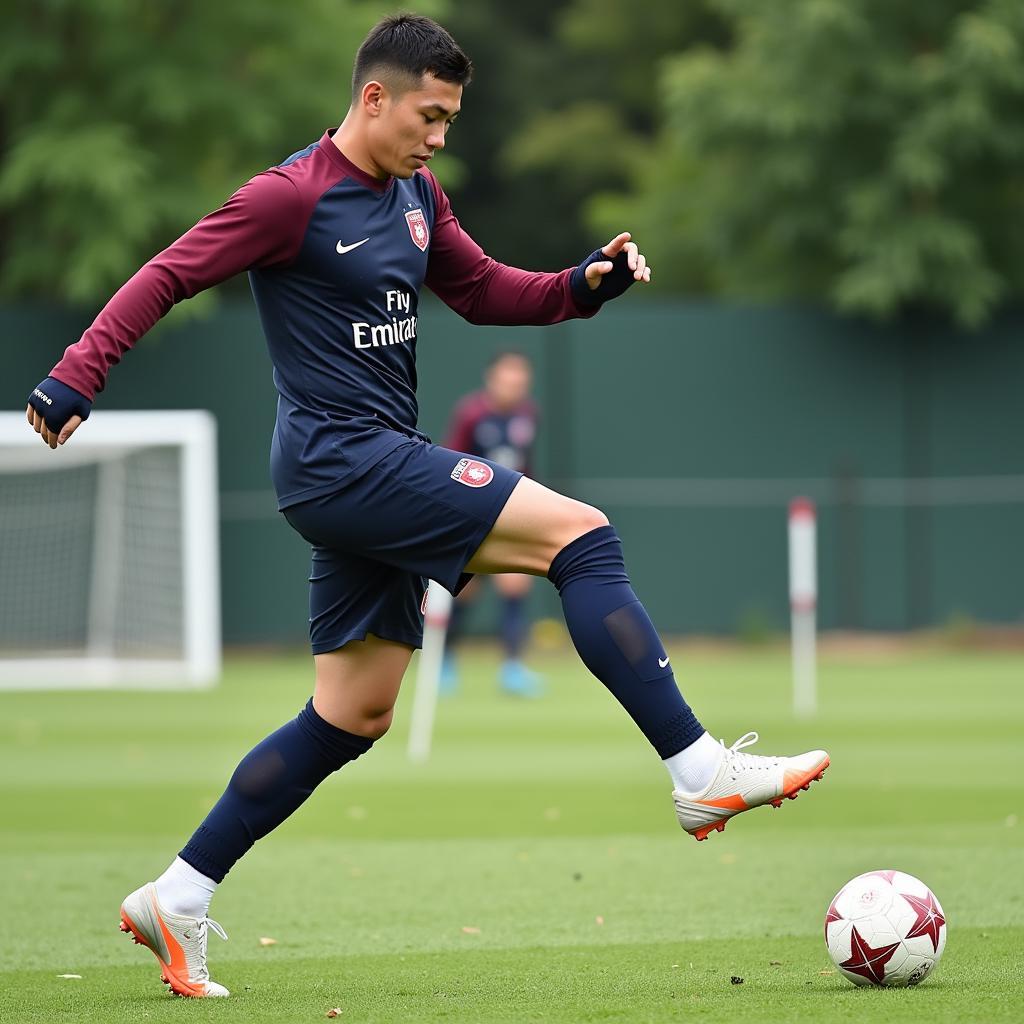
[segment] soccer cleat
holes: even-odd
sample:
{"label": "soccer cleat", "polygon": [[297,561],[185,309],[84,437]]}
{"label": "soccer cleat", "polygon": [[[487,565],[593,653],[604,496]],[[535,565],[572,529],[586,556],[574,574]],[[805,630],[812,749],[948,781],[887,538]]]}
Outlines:
{"label": "soccer cleat", "polygon": [[447,650],[443,655],[438,685],[438,692],[440,696],[453,696],[459,688],[459,674],[455,656]]}
{"label": "soccer cleat", "polygon": [[154,953],[161,965],[161,979],[177,995],[189,997],[226,997],[231,993],[223,986],[210,980],[207,964],[208,927],[226,940],[227,936],[222,927],[210,918],[199,919],[172,914],[160,908],[154,884],[148,883],[128,896],[121,905],[120,931],[131,934],[134,942],[145,946]]}
{"label": "soccer cleat", "polygon": [[830,762],[826,751],[817,750],[790,757],[769,757],[743,753],[743,749],[757,742],[759,734],[750,731],[728,748],[722,740],[723,756],[714,778],[704,790],[696,793],[673,791],[673,797],[680,826],[699,841],[705,840],[712,831],[723,831],[729,818],[746,810],[769,803],[778,809],[784,799],[795,799],[801,790],[807,790],[812,781],[821,779]]}
{"label": "soccer cleat", "polygon": [[508,695],[530,699],[541,697],[544,691],[543,679],[536,673],[527,668],[522,662],[514,659],[510,659],[503,662],[499,674],[501,691]]}

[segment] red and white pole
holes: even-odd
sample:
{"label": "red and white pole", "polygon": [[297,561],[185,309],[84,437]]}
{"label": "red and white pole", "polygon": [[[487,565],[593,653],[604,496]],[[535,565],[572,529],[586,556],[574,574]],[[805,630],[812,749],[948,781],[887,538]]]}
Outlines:
{"label": "red and white pole", "polygon": [[816,672],[816,616],[817,594],[816,539],[816,511],[814,503],[810,499],[800,497],[791,501],[789,508],[789,580],[793,675],[793,709],[798,716],[806,717],[815,714],[817,703]]}

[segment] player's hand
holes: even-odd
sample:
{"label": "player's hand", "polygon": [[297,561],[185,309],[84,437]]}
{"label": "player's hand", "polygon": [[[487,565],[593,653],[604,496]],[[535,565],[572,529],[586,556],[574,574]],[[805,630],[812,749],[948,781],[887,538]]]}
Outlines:
{"label": "player's hand", "polygon": [[635,281],[649,283],[651,275],[651,269],[647,264],[646,258],[638,249],[629,232],[624,232],[619,234],[599,251],[605,256],[609,257],[609,261],[589,263],[585,271],[585,278],[590,289],[595,290],[600,286],[603,277],[615,268],[614,258],[622,252],[626,253],[626,265]]}
{"label": "player's hand", "polygon": [[29,397],[26,412],[28,422],[50,448],[55,449],[59,444],[63,445],[90,413],[92,404],[86,397],[66,384],[49,377],[37,386]]}
{"label": "player's hand", "polygon": [[570,277],[570,289],[574,299],[580,306],[596,306],[621,295],[636,282],[650,282],[651,272],[645,256],[641,253],[628,232],[622,232],[602,248],[594,252],[575,268]]}

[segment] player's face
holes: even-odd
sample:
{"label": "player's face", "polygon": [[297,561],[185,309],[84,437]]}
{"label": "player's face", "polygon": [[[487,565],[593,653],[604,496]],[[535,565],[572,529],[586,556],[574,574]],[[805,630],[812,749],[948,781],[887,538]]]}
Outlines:
{"label": "player's face", "polygon": [[524,401],[529,395],[531,384],[531,369],[529,363],[522,358],[509,356],[500,360],[489,369],[485,379],[486,389],[491,400],[498,409],[513,409]]}
{"label": "player's face", "polygon": [[384,91],[379,116],[374,120],[371,143],[374,162],[386,173],[399,178],[410,178],[419,167],[425,166],[435,153],[444,147],[446,134],[460,109],[463,86],[443,81],[425,74],[417,87],[398,94]]}

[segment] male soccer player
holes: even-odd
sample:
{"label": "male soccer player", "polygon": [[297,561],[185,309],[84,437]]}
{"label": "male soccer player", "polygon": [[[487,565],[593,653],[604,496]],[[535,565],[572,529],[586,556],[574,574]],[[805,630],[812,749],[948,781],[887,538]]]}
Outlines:
{"label": "male soccer player", "polygon": [[420,603],[427,577],[456,592],[467,573],[521,572],[548,576],[560,594],[570,634],[584,662],[629,713],[670,770],[678,819],[699,840],[739,812],[796,794],[829,765],[824,751],[772,758],[742,753],[753,733],[727,748],[707,734],[677,689],[663,644],[628,582],[618,535],[602,513],[498,465],[433,445],[416,429],[415,352],[418,295],[424,284],[475,324],[541,324],[591,315],[634,282],[650,280],[645,259],[626,232],[561,274],[529,273],[489,259],[460,226],[440,185],[426,167],[458,113],[472,65],[445,30],[422,16],[398,15],[379,22],[356,53],[351,107],[340,127],[246,183],[230,199],[143,267],[122,287],[29,398],[27,418],[51,449],[66,442],[86,418],[110,368],[174,303],[247,269],[272,359],[279,400],[270,464],[281,511],[312,546],[310,629],[315,665],[314,695],[300,713],[244,756],[219,800],[163,875],[125,897],[120,926],[157,955],[165,983],[182,996],[227,996],[227,990],[208,977],[207,944],[211,896],[230,868],[251,846],[292,814],[328,775],[367,752],[388,729],[402,676],[423,633]]}
{"label": "male soccer player", "polygon": [[[531,396],[532,366],[524,353],[507,350],[496,353],[489,361],[484,374],[484,388],[463,397],[455,406],[444,442],[445,446],[531,476],[531,461],[538,420],[538,409]],[[499,672],[500,686],[504,692],[521,697],[536,697],[542,693],[542,680],[522,662],[522,653],[528,629],[525,605],[533,577],[525,574],[496,574],[492,578],[500,599],[500,634],[504,657]],[[441,692],[452,692],[458,684],[454,648],[460,636],[467,605],[475,599],[475,581],[464,589],[453,605],[447,633],[441,680]]]}

